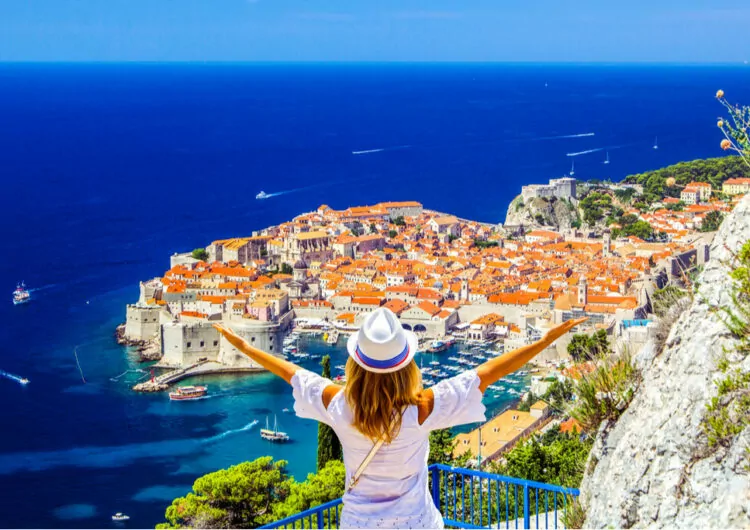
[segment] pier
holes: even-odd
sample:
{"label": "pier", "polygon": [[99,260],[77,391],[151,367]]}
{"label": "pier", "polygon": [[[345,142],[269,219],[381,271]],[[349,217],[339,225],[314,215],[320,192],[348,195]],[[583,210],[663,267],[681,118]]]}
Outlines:
{"label": "pier", "polygon": [[153,379],[134,385],[132,390],[139,392],[158,392],[167,390],[173,384],[190,377],[201,375],[206,375],[224,373],[253,373],[265,371],[263,368],[255,367],[236,367],[230,366],[214,361],[205,360],[161,374]]}

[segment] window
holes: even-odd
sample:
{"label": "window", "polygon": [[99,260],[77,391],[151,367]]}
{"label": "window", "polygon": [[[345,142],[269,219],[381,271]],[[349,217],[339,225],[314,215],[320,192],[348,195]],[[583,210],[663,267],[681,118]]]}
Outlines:
{"label": "window", "polygon": [[188,347],[186,348],[190,348],[191,346],[191,342],[187,342],[186,346]]}
{"label": "window", "polygon": [[204,341],[200,341],[200,347],[204,347]]}
{"label": "window", "polygon": [[269,350],[272,351],[273,351],[273,344],[271,344]]}
{"label": "window", "polygon": [[252,338],[251,336],[251,342],[254,343],[256,338],[254,335]]}
{"label": "window", "polygon": [[218,344],[218,340],[214,340],[213,342],[213,346],[217,346]]}

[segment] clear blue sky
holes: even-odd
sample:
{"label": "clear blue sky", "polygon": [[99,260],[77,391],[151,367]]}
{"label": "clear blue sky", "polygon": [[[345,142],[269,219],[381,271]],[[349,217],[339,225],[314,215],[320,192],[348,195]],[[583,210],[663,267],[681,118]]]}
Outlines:
{"label": "clear blue sky", "polygon": [[36,0],[0,0],[0,61],[573,61],[740,62],[750,59],[750,0],[533,0]]}

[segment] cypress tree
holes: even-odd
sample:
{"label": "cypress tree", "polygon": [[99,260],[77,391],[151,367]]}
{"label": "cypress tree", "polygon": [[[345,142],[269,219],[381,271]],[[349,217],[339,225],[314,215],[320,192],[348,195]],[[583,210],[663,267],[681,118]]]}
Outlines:
{"label": "cypress tree", "polygon": [[[332,428],[324,423],[319,423],[318,432],[317,470],[319,471],[325,467],[326,463],[332,460],[343,461],[343,454],[341,444]],[[331,375],[330,360],[330,355],[325,355],[321,361],[322,369],[322,376],[330,379]]]}

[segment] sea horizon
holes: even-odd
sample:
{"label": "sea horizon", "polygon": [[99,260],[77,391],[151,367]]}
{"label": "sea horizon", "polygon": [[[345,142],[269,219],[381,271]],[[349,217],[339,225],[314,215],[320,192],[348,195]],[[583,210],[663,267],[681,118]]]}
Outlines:
{"label": "sea horizon", "polygon": [[[0,377],[0,397],[10,404],[0,414],[10,433],[0,440],[0,484],[7,493],[0,502],[0,520],[8,527],[106,527],[115,511],[129,513],[133,527],[149,527],[163,520],[164,509],[202,474],[267,454],[288,460],[290,472],[300,480],[315,467],[314,435],[318,425],[286,415],[281,425],[299,441],[286,447],[264,444],[250,423],[291,407],[291,389],[267,374],[202,378],[216,397],[193,403],[169,403],[165,395],[137,395],[129,387],[144,375],[136,354],[114,343],[114,328],[125,319],[125,304],[137,301],[139,281],[164,274],[171,254],[205,246],[215,239],[243,236],[327,204],[338,209],[390,200],[418,200],[427,208],[485,222],[504,222],[508,205],[524,186],[567,175],[574,160],[576,177],[620,180],[626,176],[692,159],[722,156],[715,120],[723,111],[713,97],[720,87],[731,101],[750,101],[750,69],[697,66],[634,69],[561,65],[535,68],[483,68],[517,63],[463,63],[459,75],[445,63],[302,63],[280,63],[288,69],[236,69],[236,63],[212,63],[216,68],[157,68],[160,64],[193,65],[197,63],[149,63],[143,70],[80,68],[18,68],[18,64],[136,65],[145,63],[0,63],[0,142],[0,174],[4,175],[0,222],[12,227],[0,271],[7,298],[0,311],[6,325],[0,331],[0,370],[31,379],[26,387]],[[14,308],[9,299],[16,280],[32,287],[33,303]],[[309,67],[321,64],[389,64],[394,68],[337,70]],[[278,195],[262,202],[253,199],[260,190]],[[510,401],[500,396],[491,410],[498,411]],[[400,68],[410,64],[427,64],[432,68]],[[339,347],[333,366],[346,357]],[[311,344],[316,353],[328,351],[324,345]],[[85,384],[72,352],[78,352]]]}

